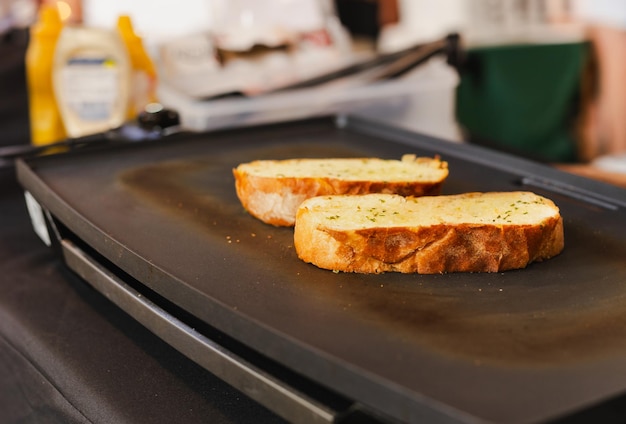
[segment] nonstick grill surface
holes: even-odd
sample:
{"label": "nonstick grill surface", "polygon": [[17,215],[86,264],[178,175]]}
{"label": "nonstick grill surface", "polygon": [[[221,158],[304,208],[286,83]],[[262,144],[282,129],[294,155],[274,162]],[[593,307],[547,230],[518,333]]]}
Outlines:
{"label": "nonstick grill surface", "polygon": [[[473,146],[455,144],[349,117],[331,117],[200,134],[182,135],[165,140],[37,158],[19,163],[20,181],[60,222],[95,250],[154,292],[206,323],[302,375],[389,416],[408,422],[431,416],[443,421],[539,423],[570,415],[624,394],[626,379],[626,191],[554,170],[548,167]],[[561,255],[521,270],[490,274],[407,275],[390,273],[375,275],[332,273],[298,260],[293,248],[293,229],[268,226],[246,214],[235,195],[232,167],[250,160],[304,157],[371,157],[398,158],[406,153],[430,156],[438,155],[449,163],[450,175],[443,188],[445,195],[470,191],[531,190],[554,200],[564,217],[565,249]]]}

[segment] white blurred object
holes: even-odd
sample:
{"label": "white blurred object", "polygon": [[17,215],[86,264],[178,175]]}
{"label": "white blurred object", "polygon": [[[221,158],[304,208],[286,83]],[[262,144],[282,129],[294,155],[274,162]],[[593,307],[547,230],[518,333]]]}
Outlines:
{"label": "white blurred object", "polygon": [[115,25],[119,15],[127,15],[131,17],[136,32],[141,35],[145,43],[150,50],[155,50],[157,45],[172,38],[200,31],[205,31],[209,29],[212,21],[210,0],[186,0],[182,1],[174,0],[134,0],[130,1],[124,0],[83,0],[83,21],[85,25],[90,26],[109,28]]}
{"label": "white blurred object", "polygon": [[252,53],[248,55],[235,56],[222,63],[217,59],[217,49],[208,33],[198,33],[175,38],[160,46],[158,60],[162,83],[166,83],[187,96],[202,99],[237,93],[252,96],[305,80],[342,67],[351,63],[354,59],[351,54],[346,54],[333,45],[316,47],[299,45],[288,50],[280,49],[268,49],[260,53]]}
{"label": "white blurred object", "polygon": [[584,38],[584,29],[580,22],[573,19],[571,0],[476,0],[469,9],[469,23],[466,29],[468,39],[470,43],[481,44],[488,44],[560,42],[567,42],[578,41]]}
{"label": "white blurred object", "polygon": [[35,0],[0,0],[0,34],[8,31],[14,28],[24,28],[32,24],[36,20],[37,12],[37,5]]}
{"label": "white blurred object", "polygon": [[220,65],[217,59],[214,46],[210,38],[206,32],[195,33],[173,37],[166,42],[161,43],[158,55],[159,59],[160,69],[164,77],[169,78],[174,78],[181,75],[206,75],[219,70]]}
{"label": "white blurred object", "polygon": [[124,45],[116,31],[93,27],[75,26],[64,26],[55,48],[54,61],[52,76],[55,97],[68,135],[72,137],[79,137],[105,131],[122,125],[127,115],[131,85],[131,65]]}
{"label": "white blurred object", "polygon": [[326,20],[325,11],[317,0],[211,0],[213,21],[211,27],[211,31],[215,36],[218,47],[235,51],[245,51],[257,44],[273,47],[292,42],[297,39],[298,34],[316,31],[326,26]]}
{"label": "white blurred object", "polygon": [[183,36],[171,38],[160,45],[157,62],[162,73],[163,80],[190,97],[203,98],[226,95],[233,92],[254,95],[293,84],[341,67],[354,60],[349,35],[340,24],[331,0],[211,0],[212,21],[208,29],[188,33]]}
{"label": "white blurred object", "polygon": [[457,32],[461,34],[466,45],[484,45],[507,44],[525,42],[564,42],[583,39],[584,33],[582,25],[573,18],[573,0],[440,0],[436,2],[425,0],[400,0],[400,24],[384,27],[378,45],[379,51],[392,51],[418,43],[428,42],[443,37],[450,32]]}
{"label": "white blurred object", "polygon": [[626,2],[623,0],[571,0],[573,14],[580,19],[590,23],[609,26],[624,29],[626,28]]}
{"label": "white blurred object", "polygon": [[620,153],[622,154],[608,155],[602,156],[597,158],[592,161],[592,165],[597,168],[605,171],[626,174],[626,153]]}

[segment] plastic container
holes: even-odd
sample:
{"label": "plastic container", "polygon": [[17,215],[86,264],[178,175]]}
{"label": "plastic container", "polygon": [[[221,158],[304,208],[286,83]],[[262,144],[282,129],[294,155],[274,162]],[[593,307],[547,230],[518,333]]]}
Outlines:
{"label": "plastic container", "polygon": [[30,39],[25,60],[29,100],[30,127],[31,133],[31,143],[35,145],[46,145],[66,138],[66,133],[54,93],[52,76],[53,64],[55,50],[63,25],[57,9],[51,6],[42,6],[37,23],[31,28]]}
{"label": "plastic container", "polygon": [[69,136],[76,137],[97,133],[121,126],[126,120],[129,105],[131,74],[130,62],[124,45],[117,32],[99,28],[77,26],[69,27],[63,29],[59,38],[55,54],[53,77],[54,90],[64,124]]}
{"label": "plastic container", "polygon": [[130,16],[123,15],[118,18],[117,29],[124,43],[129,56],[132,70],[131,77],[131,89],[129,106],[127,114],[127,119],[133,119],[137,117],[140,112],[144,110],[146,105],[157,101],[156,93],[157,75],[156,69],[150,57],[147,53],[144,47],[142,38],[135,33]]}
{"label": "plastic container", "polygon": [[451,141],[461,141],[461,134],[455,119],[455,92],[459,79],[457,73],[437,57],[402,78],[370,84],[338,88],[334,86],[299,89],[247,98],[238,97],[208,100],[199,100],[163,80],[159,84],[159,99],[164,106],[179,112],[182,128],[195,131],[202,131],[326,115],[346,113],[370,117],[377,120]]}

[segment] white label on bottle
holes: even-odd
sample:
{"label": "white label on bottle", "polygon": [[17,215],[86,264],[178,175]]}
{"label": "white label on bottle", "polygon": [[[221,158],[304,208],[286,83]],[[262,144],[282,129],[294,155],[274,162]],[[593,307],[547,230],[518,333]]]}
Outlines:
{"label": "white label on bottle", "polygon": [[32,195],[27,191],[25,191],[25,197],[27,209],[29,213],[31,221],[34,231],[49,248],[51,245],[51,241],[49,233],[46,224],[42,208]]}
{"label": "white label on bottle", "polygon": [[114,60],[107,58],[81,57],[74,57],[68,61],[61,71],[63,94],[69,108],[83,121],[105,121],[111,118],[116,108],[119,95],[118,90],[119,70]]}

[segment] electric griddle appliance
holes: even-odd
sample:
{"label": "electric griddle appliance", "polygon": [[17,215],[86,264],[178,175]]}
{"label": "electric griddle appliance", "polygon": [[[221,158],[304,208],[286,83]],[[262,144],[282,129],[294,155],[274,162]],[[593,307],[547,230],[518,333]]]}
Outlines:
{"label": "electric griddle appliance", "polygon": [[[331,116],[205,133],[171,135],[161,140],[74,150],[66,153],[19,160],[16,167],[40,235],[49,240],[67,266],[131,316],[188,357],[290,422],[534,423],[587,418],[619,421],[626,385],[626,190],[561,172],[547,166],[470,145],[451,143],[352,116]],[[564,217],[565,249],[558,257],[519,270],[500,273],[461,273],[426,275],[333,273],[298,260],[293,247],[293,229],[269,226],[246,214],[235,195],[232,167],[248,160],[304,157],[368,157],[399,158],[406,153],[439,157],[449,162],[450,174],[442,192],[449,194],[472,191],[531,190],[554,200]]]}

